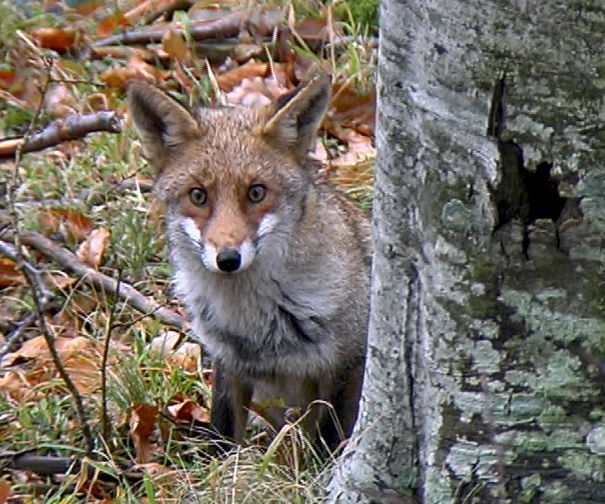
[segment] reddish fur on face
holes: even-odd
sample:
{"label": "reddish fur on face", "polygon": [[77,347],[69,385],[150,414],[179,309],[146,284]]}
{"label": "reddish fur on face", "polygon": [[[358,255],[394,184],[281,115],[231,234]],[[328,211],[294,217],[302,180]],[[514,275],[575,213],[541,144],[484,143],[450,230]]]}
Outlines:
{"label": "reddish fur on face", "polygon": [[[256,231],[264,216],[274,210],[275,188],[269,189],[269,184],[256,177],[246,177],[234,184],[230,184],[215,180],[205,184],[200,180],[198,184],[191,187],[185,195],[181,196],[180,209],[183,216],[192,218],[200,230],[203,240],[211,243],[218,248],[238,246],[246,239],[253,239]],[[189,192],[195,187],[203,188],[208,194],[208,205],[200,208],[190,201]],[[267,193],[263,201],[256,203],[248,201],[248,192],[251,186],[258,184],[267,187]]]}

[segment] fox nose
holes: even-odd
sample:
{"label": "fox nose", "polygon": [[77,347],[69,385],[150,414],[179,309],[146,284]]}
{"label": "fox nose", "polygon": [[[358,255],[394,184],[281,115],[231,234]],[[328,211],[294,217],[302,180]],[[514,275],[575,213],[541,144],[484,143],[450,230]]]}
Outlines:
{"label": "fox nose", "polygon": [[224,272],[231,272],[235,271],[240,267],[241,263],[241,255],[237,250],[233,249],[224,249],[218,253],[216,259],[216,263],[219,269]]}

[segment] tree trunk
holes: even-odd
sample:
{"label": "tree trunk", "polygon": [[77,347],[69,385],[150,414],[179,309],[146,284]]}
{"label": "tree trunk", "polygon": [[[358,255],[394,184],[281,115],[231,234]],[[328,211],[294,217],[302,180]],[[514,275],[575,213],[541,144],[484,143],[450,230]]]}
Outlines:
{"label": "tree trunk", "polygon": [[604,110],[605,62],[603,51],[605,4],[600,0],[508,0],[383,0],[378,77],[378,158],[374,210],[375,256],[368,358],[360,416],[352,442],[329,484],[330,502],[411,502],[409,495],[426,504],[471,503],[584,504],[605,502],[605,114]]}

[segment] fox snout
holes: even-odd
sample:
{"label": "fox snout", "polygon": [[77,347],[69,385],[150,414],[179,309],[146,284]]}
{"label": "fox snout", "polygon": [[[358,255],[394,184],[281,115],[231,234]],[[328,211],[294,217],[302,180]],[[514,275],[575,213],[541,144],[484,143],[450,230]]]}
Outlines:
{"label": "fox snout", "polygon": [[238,270],[241,264],[241,255],[237,249],[227,248],[218,253],[216,257],[216,264],[221,271],[228,273],[233,272]]}
{"label": "fox snout", "polygon": [[185,232],[196,246],[200,247],[201,258],[204,265],[208,270],[218,273],[234,273],[242,271],[248,268],[252,263],[256,255],[255,248],[250,239],[244,239],[240,244],[230,243],[218,246],[207,238],[203,240],[202,233],[192,218],[185,218],[182,225]]}
{"label": "fox snout", "polygon": [[240,272],[248,268],[252,263],[256,255],[254,247],[249,240],[246,240],[238,246],[233,246],[217,247],[211,243],[207,242],[203,244],[202,259],[204,265],[208,270],[219,273],[233,273]]}
{"label": "fox snout", "polygon": [[258,248],[276,227],[280,220],[275,214],[269,213],[262,217],[256,229],[247,229],[243,222],[235,226],[228,226],[225,221],[219,220],[207,226],[203,234],[194,219],[186,216],[181,222],[182,227],[186,234],[196,246],[200,246],[201,259],[206,269],[215,273],[230,274],[242,272],[252,264],[257,256]]}

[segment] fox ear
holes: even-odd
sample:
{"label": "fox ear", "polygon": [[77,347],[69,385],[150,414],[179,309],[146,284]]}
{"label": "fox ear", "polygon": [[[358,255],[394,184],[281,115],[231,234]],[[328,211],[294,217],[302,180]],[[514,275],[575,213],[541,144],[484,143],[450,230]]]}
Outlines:
{"label": "fox ear", "polygon": [[167,158],[177,148],[188,140],[198,135],[200,131],[198,123],[188,110],[156,87],[142,80],[133,80],[128,84],[127,93],[127,102],[129,114],[142,143],[144,155],[157,171],[161,172]]}
{"label": "fox ear", "polygon": [[283,96],[278,100],[272,112],[262,130],[263,135],[267,138],[276,142],[280,146],[284,146],[293,149],[299,159],[303,159],[314,146],[316,134],[325,113],[330,97],[330,77],[323,73],[315,76],[310,80],[302,84],[293,92]]}

